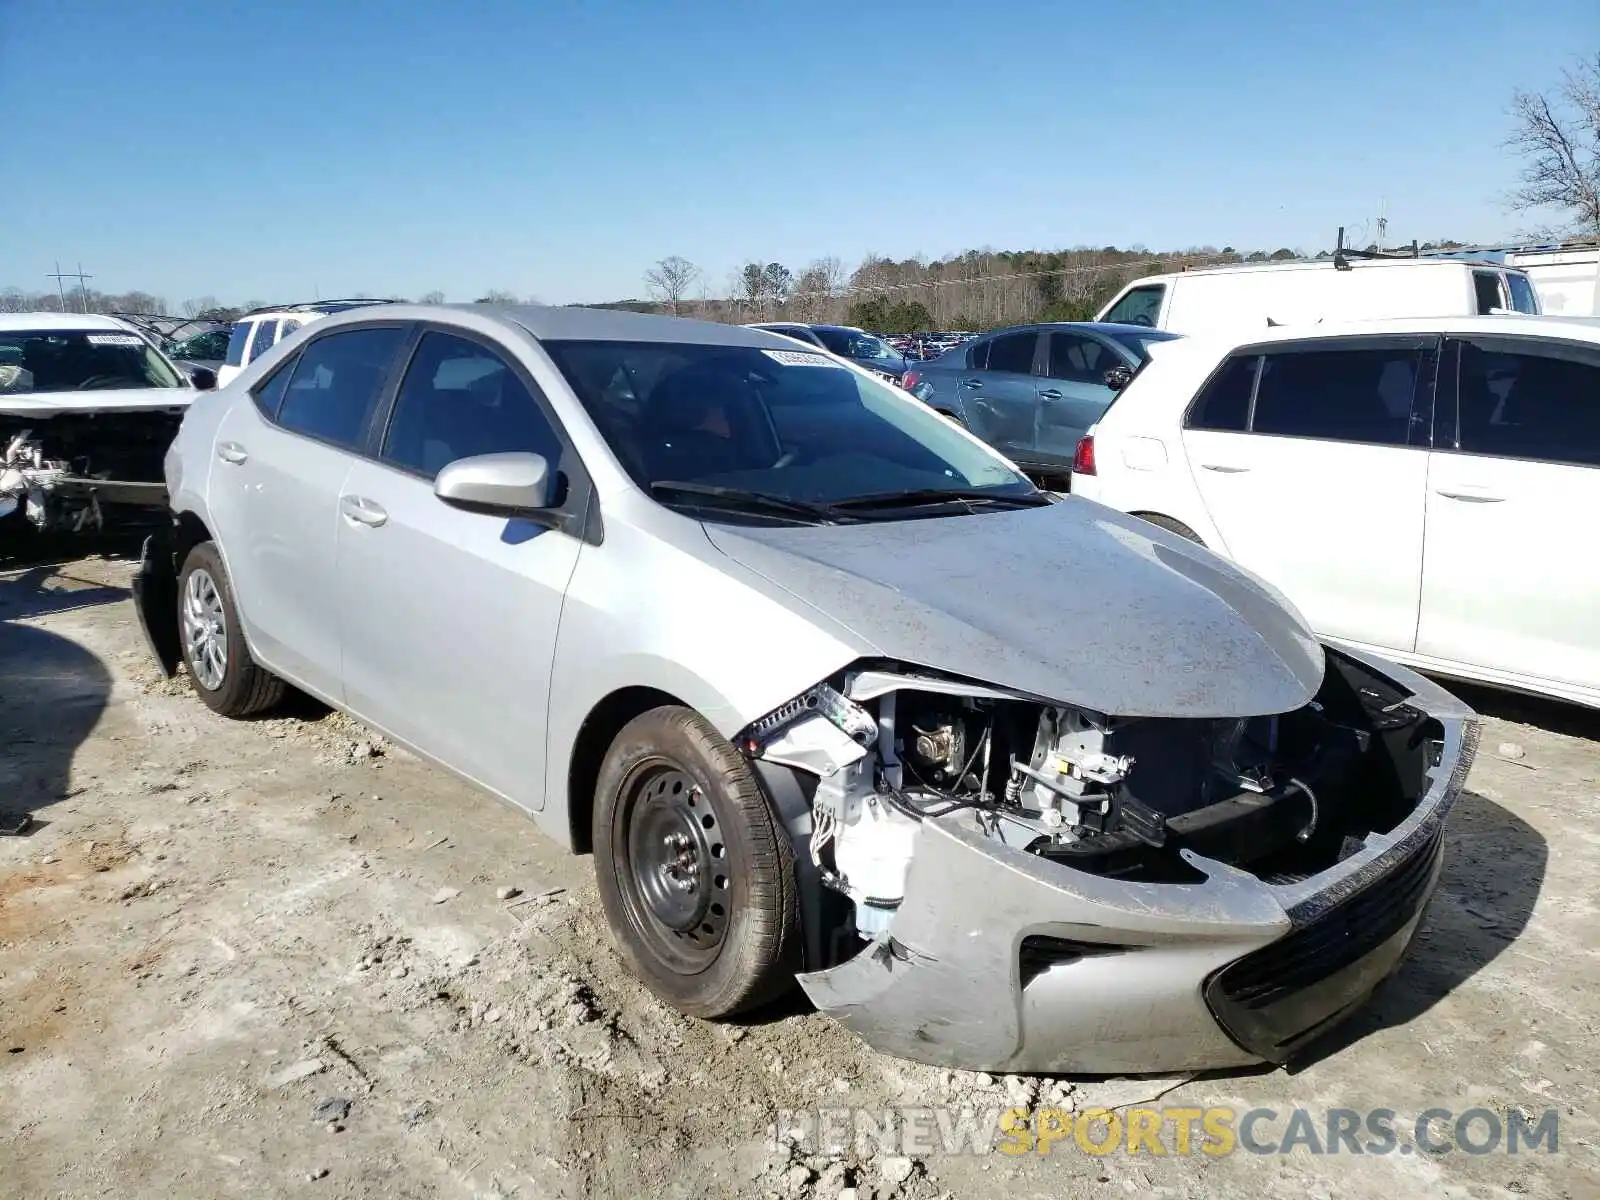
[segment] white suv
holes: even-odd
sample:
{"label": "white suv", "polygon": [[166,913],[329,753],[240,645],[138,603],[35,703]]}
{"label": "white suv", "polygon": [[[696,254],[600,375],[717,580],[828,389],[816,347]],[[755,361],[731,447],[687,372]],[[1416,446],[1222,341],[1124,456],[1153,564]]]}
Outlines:
{"label": "white suv", "polygon": [[1227,555],[1281,589],[1320,634],[1443,674],[1600,706],[1600,559],[1583,532],[1600,505],[1600,322],[1503,316],[1400,320],[1322,328],[1315,334],[1266,330],[1248,340],[1187,339],[1153,346],[1151,359],[1079,444],[1071,486],[1074,493],[1141,516]]}
{"label": "white suv", "polygon": [[217,386],[224,386],[279,341],[286,339],[305,325],[330,314],[352,308],[389,302],[376,299],[349,299],[306,303],[254,310],[241,317],[233,326],[223,364],[217,369]]}

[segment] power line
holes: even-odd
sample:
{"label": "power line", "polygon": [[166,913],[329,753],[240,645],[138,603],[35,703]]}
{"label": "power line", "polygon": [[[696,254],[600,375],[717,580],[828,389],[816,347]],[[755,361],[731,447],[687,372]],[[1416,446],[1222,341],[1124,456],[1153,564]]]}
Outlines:
{"label": "power line", "polygon": [[72,273],[62,272],[58,259],[55,264],[56,272],[46,276],[57,281],[58,291],[63,311],[66,311],[66,302],[64,288],[64,279],[69,278],[75,278],[78,282],[78,288],[82,311],[88,313],[88,299],[85,281],[95,277],[91,274],[85,274],[79,261],[77,271]]}

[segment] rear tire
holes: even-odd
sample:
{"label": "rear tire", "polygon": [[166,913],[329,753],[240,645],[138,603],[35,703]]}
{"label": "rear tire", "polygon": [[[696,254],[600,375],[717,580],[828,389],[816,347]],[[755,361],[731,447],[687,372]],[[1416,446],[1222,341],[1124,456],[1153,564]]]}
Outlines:
{"label": "rear tire", "polygon": [[176,615],[182,658],[193,689],[210,709],[225,717],[240,718],[254,715],[280,702],[287,685],[255,663],[243,637],[227,574],[214,542],[205,541],[190,549],[178,578]]}
{"label": "rear tire", "polygon": [[597,781],[592,835],[599,892],[611,929],[630,970],[663,1000],[685,1015],[717,1019],[759,1006],[791,987],[800,941],[792,845],[749,764],[701,715],[685,707],[664,706],[641,714],[622,729],[607,752]]}
{"label": "rear tire", "polygon": [[1202,539],[1191,529],[1186,525],[1174,519],[1160,514],[1146,513],[1131,514],[1146,522],[1164,529],[1198,545],[1204,546]]}

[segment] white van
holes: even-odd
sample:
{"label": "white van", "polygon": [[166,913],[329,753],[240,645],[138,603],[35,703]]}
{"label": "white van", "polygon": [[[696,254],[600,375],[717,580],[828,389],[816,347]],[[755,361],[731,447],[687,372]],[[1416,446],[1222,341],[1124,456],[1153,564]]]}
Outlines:
{"label": "white van", "polygon": [[1095,317],[1097,321],[1144,325],[1188,335],[1366,319],[1484,315],[1508,312],[1536,314],[1542,310],[1527,274],[1492,262],[1408,257],[1363,259],[1345,258],[1219,267],[1151,276],[1131,282]]}
{"label": "white van", "polygon": [[1506,265],[1522,270],[1532,282],[1542,313],[1563,316],[1600,316],[1600,244],[1584,247],[1550,247],[1509,252],[1506,256]]}

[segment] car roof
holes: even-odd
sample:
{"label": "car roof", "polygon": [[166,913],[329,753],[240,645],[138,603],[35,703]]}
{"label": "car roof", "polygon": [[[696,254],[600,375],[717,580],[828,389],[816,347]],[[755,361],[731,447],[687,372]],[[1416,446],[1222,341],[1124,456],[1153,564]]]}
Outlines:
{"label": "car roof", "polygon": [[501,306],[470,304],[430,305],[395,303],[347,310],[317,323],[319,329],[371,321],[422,321],[474,317],[487,320],[516,333],[525,333],[540,341],[580,340],[679,343],[794,350],[794,340],[760,328],[693,319],[606,309],[524,305]]}
{"label": "car roof", "polygon": [[132,325],[105,315],[64,312],[24,312],[0,314],[0,331],[12,332],[61,330],[65,331],[104,330],[123,332],[132,331]]}
{"label": "car roof", "polygon": [[1438,334],[1443,335],[1488,335],[1555,338],[1600,343],[1600,317],[1585,317],[1521,314],[1389,318],[1209,331],[1187,336],[1180,340],[1198,354],[1223,354],[1239,347],[1329,338],[1390,335]]}
{"label": "car roof", "polygon": [[[1316,259],[1295,259],[1276,262],[1236,263],[1159,273],[1133,280],[1126,289],[1177,279],[1260,273],[1275,273],[1305,270],[1337,271],[1333,257]],[[1485,258],[1463,257],[1455,258],[1438,255],[1417,257],[1373,259],[1353,258],[1346,261],[1347,268],[1361,270],[1387,268],[1462,267],[1517,271],[1516,267]]]}

